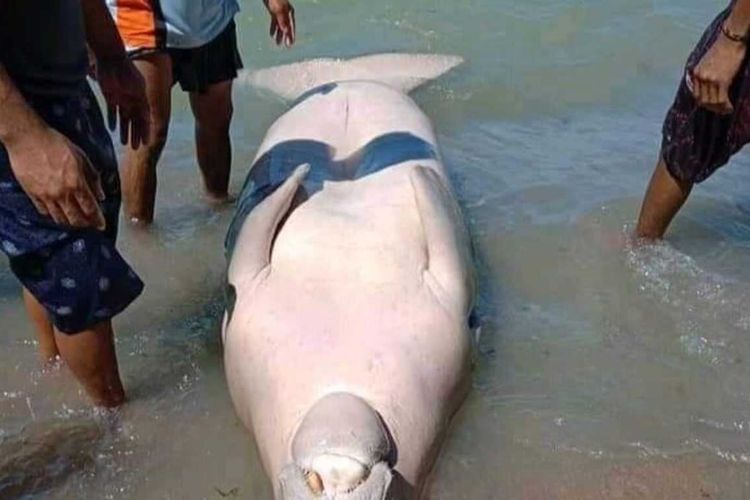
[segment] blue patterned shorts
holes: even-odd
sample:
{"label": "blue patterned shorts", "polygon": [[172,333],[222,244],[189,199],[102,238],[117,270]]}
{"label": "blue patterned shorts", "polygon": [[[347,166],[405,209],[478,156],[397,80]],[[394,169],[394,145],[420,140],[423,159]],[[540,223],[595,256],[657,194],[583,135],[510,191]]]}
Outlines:
{"label": "blue patterned shorts", "polygon": [[115,246],[121,197],[117,163],[111,139],[105,126],[95,98],[87,84],[76,97],[58,97],[28,98],[29,103],[48,124],[68,138],[85,152],[95,169],[99,172],[106,198],[101,204],[107,225],[106,231],[75,229],[58,225],[50,217],[40,215],[13,175],[6,149],[0,143],[0,246],[9,259],[11,269],[19,280],[45,308],[56,328],[65,333],[80,332],[113,317],[126,308],[143,291],[143,283],[118,252]]}

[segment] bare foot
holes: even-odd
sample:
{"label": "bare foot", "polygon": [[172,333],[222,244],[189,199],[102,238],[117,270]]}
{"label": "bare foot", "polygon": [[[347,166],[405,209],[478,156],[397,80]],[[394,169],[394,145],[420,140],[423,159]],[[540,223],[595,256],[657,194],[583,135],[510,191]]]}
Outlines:
{"label": "bare foot", "polygon": [[142,228],[144,229],[150,227],[153,223],[153,219],[144,218],[133,216],[129,216],[128,220],[131,226],[138,228]]}
{"label": "bare foot", "polygon": [[236,196],[231,195],[227,193],[221,194],[216,194],[208,192],[204,192],[204,198],[208,204],[213,206],[218,207],[225,205],[234,203],[236,200]]}

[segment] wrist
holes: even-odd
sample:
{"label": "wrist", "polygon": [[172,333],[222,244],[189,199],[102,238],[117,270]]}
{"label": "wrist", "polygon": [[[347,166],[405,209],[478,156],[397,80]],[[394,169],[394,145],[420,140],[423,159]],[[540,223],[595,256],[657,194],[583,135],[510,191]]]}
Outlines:
{"label": "wrist", "polygon": [[50,128],[24,101],[16,103],[15,102],[3,101],[2,105],[9,114],[1,113],[6,116],[0,116],[0,141],[8,150],[30,143],[32,144],[48,133]]}
{"label": "wrist", "polygon": [[721,26],[719,38],[717,41],[722,42],[726,46],[730,46],[737,50],[745,50],[750,40],[750,35],[746,32],[738,32],[731,29],[725,24]]}
{"label": "wrist", "polygon": [[51,131],[50,127],[40,120],[33,120],[28,123],[15,127],[11,130],[0,133],[0,141],[7,150],[11,151],[31,145],[31,147],[37,147],[46,140],[47,134]]}
{"label": "wrist", "polygon": [[722,25],[721,30],[724,37],[732,41],[739,43],[747,44],[750,37],[749,33],[750,31],[750,20],[739,20],[731,16],[726,19]]}
{"label": "wrist", "polygon": [[29,105],[1,64],[0,65],[0,141],[8,148],[13,148],[33,138],[38,138],[42,134],[49,130],[49,126],[45,123]]}

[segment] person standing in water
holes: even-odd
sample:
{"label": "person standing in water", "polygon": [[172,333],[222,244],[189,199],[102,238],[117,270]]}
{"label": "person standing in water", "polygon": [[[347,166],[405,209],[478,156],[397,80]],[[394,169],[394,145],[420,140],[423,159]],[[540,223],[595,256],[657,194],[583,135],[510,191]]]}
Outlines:
{"label": "person standing in water", "polygon": [[0,2],[0,246],[8,258],[12,271],[23,285],[26,310],[37,331],[41,356],[46,363],[61,357],[97,406],[116,407],[124,401],[124,392],[118,370],[111,319],[129,305],[142,291],[143,284],[115,248],[120,202],[120,190],[115,153],[96,100],[87,83],[87,42],[99,61],[97,78],[109,109],[110,125],[119,120],[122,142],[137,147],[148,134],[148,111],[143,79],[128,59],[103,0],[27,0]]}
{"label": "person standing in water", "polygon": [[[154,218],[157,181],[157,164],[167,139],[171,110],[171,87],[178,81],[183,91],[188,92],[195,121],[196,158],[203,178],[206,198],[213,203],[227,201],[231,164],[230,124],[233,112],[232,99],[232,83],[242,65],[237,45],[234,18],[239,9],[238,0],[106,0],[132,60],[145,79],[151,112],[151,133],[144,148],[126,150],[123,162],[123,186],[126,215],[134,222],[149,224]],[[294,9],[287,0],[263,0],[271,16],[271,36],[280,44],[293,45],[295,36]]]}
{"label": "person standing in water", "polygon": [[649,184],[641,209],[635,236],[652,239],[662,238],[672,220],[687,199],[694,184],[702,182],[729,161],[730,157],[750,141],[750,69],[746,55],[750,28],[750,0],[733,0],[729,7],[718,16],[709,27],[687,61],[686,72],[674,102],[665,119],[660,158]]}

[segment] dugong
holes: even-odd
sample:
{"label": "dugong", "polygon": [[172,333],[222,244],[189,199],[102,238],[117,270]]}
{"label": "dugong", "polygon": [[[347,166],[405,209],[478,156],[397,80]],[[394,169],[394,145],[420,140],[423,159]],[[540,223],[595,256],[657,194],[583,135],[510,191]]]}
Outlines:
{"label": "dugong", "polygon": [[386,54],[346,60],[315,60],[243,74],[240,80],[296,101],[267,131],[247,178],[226,240],[228,302],[222,330],[226,379],[236,412],[254,436],[263,466],[273,485],[276,499],[381,499],[421,497],[449,424],[469,390],[472,343],[469,321],[474,295],[474,271],[470,236],[446,175],[430,121],[410,98],[407,92],[461,63],[457,56]]}

